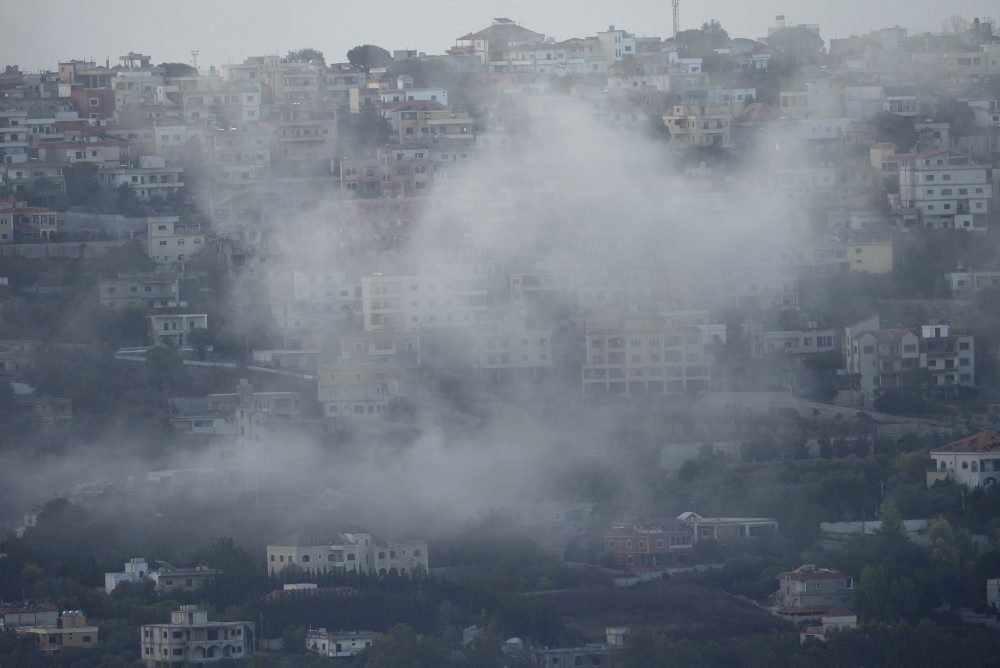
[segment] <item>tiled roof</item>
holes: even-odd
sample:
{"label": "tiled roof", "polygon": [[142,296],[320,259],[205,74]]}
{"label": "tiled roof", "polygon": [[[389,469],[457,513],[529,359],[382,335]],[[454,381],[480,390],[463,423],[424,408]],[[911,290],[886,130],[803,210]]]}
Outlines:
{"label": "tiled roof", "polygon": [[930,453],[981,453],[996,452],[1000,451],[1000,433],[992,431],[982,431],[975,434],[949,443],[937,448],[932,449]]}

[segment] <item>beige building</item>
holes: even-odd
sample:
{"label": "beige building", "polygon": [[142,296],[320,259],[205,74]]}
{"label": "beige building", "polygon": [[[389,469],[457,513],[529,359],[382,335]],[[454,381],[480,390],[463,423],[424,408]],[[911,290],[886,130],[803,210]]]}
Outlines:
{"label": "beige building", "polygon": [[973,163],[970,158],[956,151],[948,150],[932,150],[912,156],[899,162],[899,208],[912,209],[918,213],[923,226],[944,229],[960,229],[979,231],[987,229],[993,195],[993,183],[989,167]]}
{"label": "beige building", "polygon": [[99,630],[97,626],[88,625],[84,612],[77,610],[61,612],[56,626],[37,626],[21,627],[16,629],[17,635],[28,637],[35,641],[43,652],[50,655],[55,654],[66,648],[77,648],[84,649],[96,647],[98,643]]}
{"label": "beige building", "polygon": [[993,431],[983,431],[930,450],[930,456],[933,460],[935,470],[927,473],[927,485],[932,485],[939,480],[953,480],[957,483],[969,488],[981,488],[992,490],[1000,488],[1000,434]]}
{"label": "beige building", "polygon": [[171,612],[170,624],[149,624],[141,626],[141,658],[147,668],[173,668],[177,666],[198,665],[241,659],[252,656],[254,648],[255,625],[251,622],[242,621],[226,622],[208,622],[208,612],[199,609],[197,605],[185,605]]}
{"label": "beige building", "polygon": [[271,575],[277,574],[294,565],[308,573],[353,572],[375,575],[386,575],[393,572],[403,575],[426,574],[428,569],[427,545],[424,541],[386,542],[361,528],[330,535],[311,535],[304,533],[286,539],[279,543],[267,546],[266,555],[268,570]]}
{"label": "beige building", "polygon": [[729,107],[700,105],[675,105],[670,113],[663,115],[663,120],[670,132],[672,147],[678,149],[686,148],[690,146],[707,146],[732,147],[732,116]]}
{"label": "beige building", "polygon": [[778,574],[779,589],[777,593],[772,595],[775,605],[788,614],[814,612],[820,609],[841,608],[851,604],[853,597],[853,580],[843,572],[818,567],[806,564],[799,567],[792,571]]}
{"label": "beige building", "polygon": [[396,135],[395,140],[400,144],[409,144],[429,140],[439,142],[455,142],[471,145],[475,140],[474,121],[467,112],[451,110],[436,101],[414,101],[403,103],[386,111],[385,116]]}
{"label": "beige building", "polygon": [[150,308],[173,308],[179,306],[179,279],[174,273],[120,273],[113,277],[100,277],[98,281],[98,297],[101,305],[113,310],[132,304],[144,305]]}
{"label": "beige building", "polygon": [[587,395],[608,394],[652,394],[668,392],[706,391],[710,388],[711,362],[705,350],[702,331],[696,327],[672,326],[653,318],[644,320],[628,320],[616,326],[587,331],[586,358],[582,371],[583,394]]}

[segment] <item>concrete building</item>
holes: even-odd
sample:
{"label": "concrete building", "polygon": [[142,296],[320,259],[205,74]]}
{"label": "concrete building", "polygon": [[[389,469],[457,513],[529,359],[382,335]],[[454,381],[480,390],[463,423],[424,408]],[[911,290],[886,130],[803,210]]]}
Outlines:
{"label": "concrete building", "polygon": [[927,482],[929,486],[940,480],[953,480],[957,483],[969,488],[980,487],[991,490],[1000,486],[1000,433],[989,431],[983,431],[976,434],[951,442],[939,447],[931,449],[930,456],[934,462],[935,470],[927,474]]}
{"label": "concrete building", "polygon": [[185,605],[172,612],[170,624],[149,624],[141,626],[141,658],[147,668],[172,668],[189,665],[202,665],[251,657],[254,649],[255,625],[251,622],[240,621],[230,622],[210,622],[206,611],[200,610],[197,605]]}
{"label": "concrete building", "polygon": [[208,314],[158,314],[149,316],[150,332],[155,346],[171,345],[177,348],[181,348],[189,345],[188,338],[195,329],[208,329]]}
{"label": "concrete building", "polygon": [[56,627],[59,619],[59,610],[54,604],[46,603],[22,602],[24,603],[0,603],[0,631],[10,631],[20,627]]}
{"label": "concrete building", "polygon": [[343,572],[355,572],[373,575],[386,575],[393,572],[403,575],[417,575],[428,573],[428,559],[427,544],[423,541],[390,542],[379,538],[361,528],[330,535],[314,535],[304,532],[267,547],[266,556],[269,574],[275,575],[294,565],[308,573]]}
{"label": "concrete building", "polygon": [[964,270],[960,267],[958,271],[946,274],[945,278],[951,290],[955,292],[971,290],[976,291],[986,289],[1000,289],[1000,271],[982,271]]}
{"label": "concrete building", "polygon": [[358,361],[350,359],[343,359],[336,362],[321,363],[318,370],[317,397],[326,417],[334,420],[351,421],[378,419],[384,418],[390,411],[400,394],[395,363],[384,361]]}
{"label": "concrete building", "polygon": [[744,327],[749,339],[751,357],[760,358],[776,353],[789,355],[797,357],[814,356],[838,351],[836,334],[835,330],[765,331],[760,323],[748,322]]}
{"label": "concrete building", "polygon": [[916,210],[923,226],[941,229],[960,229],[979,231],[987,229],[993,195],[993,183],[989,167],[972,162],[970,158],[954,150],[930,150],[899,161],[899,208]]}
{"label": "concrete building", "polygon": [[182,265],[185,260],[204,249],[206,236],[200,228],[182,225],[177,217],[173,216],[147,217],[147,254],[159,265]]}
{"label": "concrete building", "polygon": [[416,275],[402,276],[386,276],[378,274],[362,278],[362,296],[363,326],[366,331],[395,330],[416,330],[427,328],[466,326],[483,322],[489,319],[487,298],[486,279],[468,268],[441,268]]}
{"label": "concrete building", "polygon": [[324,628],[307,630],[305,643],[307,650],[328,658],[339,658],[356,656],[371,646],[373,641],[383,634],[372,631],[328,631]]}
{"label": "concrete building", "polygon": [[126,185],[139,201],[147,202],[157,198],[163,199],[169,196],[180,194],[184,187],[183,174],[184,170],[180,167],[168,167],[165,159],[159,156],[143,156],[137,166],[104,168],[99,172],[103,185],[113,189]]}
{"label": "concrete building", "polygon": [[149,576],[154,583],[156,591],[161,592],[168,591],[172,589],[180,589],[184,591],[194,591],[200,588],[207,582],[214,578],[220,571],[202,566],[198,566],[191,568],[178,568],[161,561],[161,567],[150,572]]}
{"label": "concrete building", "polygon": [[125,563],[123,572],[105,572],[105,592],[110,595],[121,582],[137,582],[148,577],[150,573],[149,565],[144,558],[140,558],[136,557],[129,560]]}
{"label": "concrete building", "polygon": [[727,106],[689,105],[675,105],[670,113],[663,115],[663,120],[670,132],[670,141],[672,148],[679,150],[694,146],[732,147],[732,128],[731,124],[733,116],[731,109]]}
{"label": "concrete building", "polygon": [[586,358],[582,370],[582,387],[584,395],[613,394],[650,394],[691,391],[709,391],[712,361],[706,353],[701,329],[694,327],[673,326],[661,319],[629,319],[616,326],[594,328],[586,334]]}
{"label": "concrete building", "polygon": [[919,367],[928,371],[931,375],[933,387],[946,390],[951,387],[974,387],[976,383],[975,372],[975,352],[974,337],[970,335],[959,335],[951,333],[949,325],[930,324],[921,326]]}
{"label": "concrete building", "polygon": [[650,572],[663,571],[671,567],[688,565],[692,562],[693,546],[695,541],[693,527],[685,521],[673,518],[650,518],[637,522],[615,523],[605,534],[605,548],[613,557],[616,567],[635,572]]}
{"label": "concrete building", "polygon": [[778,520],[771,518],[743,518],[703,517],[691,511],[678,515],[677,519],[688,524],[693,528],[693,541],[712,539],[723,543],[749,538],[776,535],[778,531]]}
{"label": "concrete building", "polygon": [[45,654],[51,655],[56,654],[65,648],[82,649],[89,649],[97,646],[99,641],[99,630],[97,626],[88,625],[87,620],[83,612],[79,610],[70,610],[60,613],[57,623],[52,626],[32,626],[20,627],[16,629],[17,635],[27,637],[33,640]]}
{"label": "concrete building", "polygon": [[853,580],[841,571],[822,568],[807,564],[799,567],[792,571],[777,574],[779,589],[771,598],[782,614],[815,614],[831,608],[841,608],[851,605],[853,597]]}
{"label": "concrete building", "polygon": [[113,277],[100,277],[98,281],[98,296],[100,304],[109,309],[115,310],[131,304],[144,305],[150,308],[176,308],[182,305],[179,300],[179,281],[177,275],[172,273],[120,273]]}

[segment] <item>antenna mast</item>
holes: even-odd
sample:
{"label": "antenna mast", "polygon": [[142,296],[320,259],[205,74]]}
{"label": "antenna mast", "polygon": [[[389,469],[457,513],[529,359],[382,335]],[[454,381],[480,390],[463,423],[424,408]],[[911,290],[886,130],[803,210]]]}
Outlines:
{"label": "antenna mast", "polygon": [[673,36],[676,37],[679,31],[679,0],[672,0],[672,4],[673,32]]}
{"label": "antenna mast", "polygon": [[191,63],[193,67],[197,70],[198,68],[197,61],[200,50],[194,49],[190,51],[192,58]]}

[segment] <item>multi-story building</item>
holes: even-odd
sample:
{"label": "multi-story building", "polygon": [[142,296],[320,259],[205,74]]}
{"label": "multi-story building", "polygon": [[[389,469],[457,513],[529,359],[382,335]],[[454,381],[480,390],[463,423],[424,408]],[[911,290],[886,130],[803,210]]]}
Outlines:
{"label": "multi-story building", "polygon": [[254,648],[255,626],[252,622],[239,621],[227,622],[209,622],[207,611],[200,610],[197,605],[185,605],[171,612],[170,624],[147,624],[141,626],[141,658],[147,668],[172,668],[185,665],[202,665],[252,657]]}
{"label": "multi-story building", "polygon": [[694,532],[691,526],[683,520],[672,518],[650,518],[637,522],[615,523],[605,534],[605,548],[613,556],[616,567],[637,572],[650,572],[661,571],[671,567],[691,564],[694,541]]}
{"label": "multi-story building", "polygon": [[486,284],[485,278],[466,268],[459,268],[454,271],[442,269],[414,275],[402,276],[371,275],[362,278],[362,304],[364,329],[370,331],[401,329],[406,330],[473,325],[489,320]]}
{"label": "multi-story building", "polygon": [[307,630],[305,642],[307,651],[315,652],[323,657],[334,658],[351,657],[356,656],[371,646],[374,640],[381,636],[381,633],[372,631],[329,631],[324,628]]}
{"label": "multi-story building", "polygon": [[104,168],[100,173],[103,182],[108,188],[128,187],[140,202],[177,195],[184,189],[183,167],[168,167],[164,158],[159,156],[143,156],[137,166]]}
{"label": "multi-story building", "polygon": [[100,277],[98,281],[98,294],[100,305],[110,309],[118,309],[130,304],[140,304],[152,308],[175,308],[182,305],[179,301],[179,281],[177,275],[172,273],[120,273],[113,277]]}
{"label": "multi-story building", "polygon": [[988,166],[976,164],[967,156],[953,150],[930,150],[899,161],[899,208],[916,210],[923,226],[944,229],[986,230],[989,220],[993,195],[992,177]]}
{"label": "multi-story building", "polygon": [[123,582],[137,582],[148,577],[150,572],[149,565],[144,558],[136,558],[129,559],[125,564],[123,572],[105,572],[105,593],[110,594]]}
{"label": "multi-story building", "polygon": [[587,395],[608,394],[652,394],[668,392],[707,391],[710,387],[712,361],[705,350],[702,331],[696,327],[673,326],[660,319],[627,319],[618,326],[597,328],[587,332],[586,357],[582,370],[583,393]]}
{"label": "multi-story building", "polygon": [[874,398],[884,390],[903,387],[907,379],[920,367],[919,337],[911,331],[903,329],[877,329],[862,332],[844,343],[851,349],[849,372],[856,379],[858,387],[866,397]]}
{"label": "multi-story building", "polygon": [[178,217],[173,216],[147,217],[147,254],[159,265],[180,265],[187,259],[204,249],[206,236],[200,228],[181,224]]}
{"label": "multi-story building", "polygon": [[341,188],[346,193],[362,197],[404,197],[426,194],[433,183],[435,172],[435,162],[428,157],[412,158],[413,151],[396,150],[392,147],[380,147],[375,159],[364,159],[342,160],[340,167]]}
{"label": "multi-story building", "polygon": [[946,274],[945,277],[952,291],[956,291],[992,289],[1000,289],[1000,271],[982,271],[964,270],[960,267],[958,271]]}
{"label": "multi-story building", "polygon": [[389,122],[395,134],[394,141],[404,145],[431,140],[438,143],[453,142],[457,145],[473,145],[475,137],[474,127],[476,122],[464,111],[454,111],[435,101],[413,101],[400,104],[387,110],[384,115]]}
{"label": "multi-story building", "polygon": [[841,571],[822,568],[807,564],[799,567],[792,571],[778,573],[779,591],[772,595],[774,604],[785,614],[807,613],[850,606],[853,596],[853,580]]}
{"label": "multi-story building", "polygon": [[318,401],[323,407],[324,415],[328,418],[345,421],[353,421],[386,417],[399,398],[399,384],[397,378],[397,367],[393,362],[378,360],[355,360],[348,358],[336,362],[320,363],[317,384]]}
{"label": "multi-story building", "polygon": [[342,572],[354,572],[375,575],[386,575],[393,572],[403,575],[413,575],[426,574],[428,567],[427,544],[423,541],[390,542],[383,540],[364,530],[359,528],[334,534],[315,535],[304,532],[267,547],[266,556],[269,573],[275,575],[294,565],[309,573]]}
{"label": "multi-story building", "polygon": [[948,325],[931,324],[921,326],[919,367],[930,373],[932,386],[938,388],[959,387],[975,387],[975,349],[973,336],[952,334]]}
{"label": "multi-story building", "polygon": [[208,314],[196,314],[171,313],[167,314],[157,314],[149,316],[150,332],[155,346],[171,345],[177,348],[181,348],[188,344],[188,338],[195,329],[208,329]]}
{"label": "multi-story building", "polygon": [[663,115],[663,120],[670,132],[672,148],[683,149],[692,146],[709,146],[728,147],[732,146],[732,113],[728,106],[689,105],[675,105],[671,112]]}
{"label": "multi-story building", "polygon": [[786,354],[798,357],[803,356],[813,356],[837,351],[836,331],[832,330],[764,331],[762,324],[751,322],[745,326],[749,339],[751,357],[759,358],[776,353]]}
{"label": "multi-story building", "polygon": [[45,241],[50,240],[52,235],[58,232],[57,212],[48,208],[34,207],[28,207],[25,201],[18,201],[15,195],[11,195],[0,201],[0,244],[18,241]]}
{"label": "multi-story building", "polygon": [[55,654],[66,648],[78,649],[88,649],[98,646],[99,637],[99,630],[97,626],[88,625],[87,620],[83,612],[79,610],[68,610],[60,613],[57,623],[51,626],[29,626],[16,628],[17,635],[31,638],[43,652],[50,655]]}
{"label": "multi-story building", "polygon": [[537,44],[545,42],[545,35],[528,29],[508,18],[494,18],[491,25],[479,31],[467,34],[456,39],[455,46],[447,52],[452,55],[473,55],[479,58],[480,63],[493,71],[495,63],[498,71],[503,71],[504,60],[502,55],[503,50],[507,47],[525,44]]}
{"label": "multi-story building", "polygon": [[927,473],[927,485],[932,485],[939,480],[953,480],[957,483],[972,488],[997,489],[1000,485],[1000,433],[992,431],[983,431],[929,450],[935,470]]}

